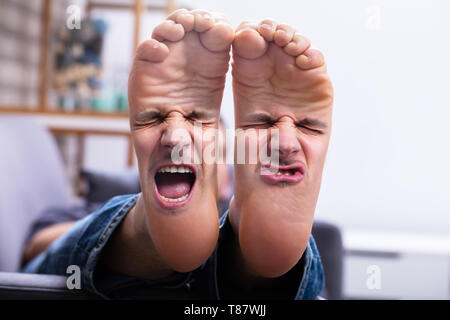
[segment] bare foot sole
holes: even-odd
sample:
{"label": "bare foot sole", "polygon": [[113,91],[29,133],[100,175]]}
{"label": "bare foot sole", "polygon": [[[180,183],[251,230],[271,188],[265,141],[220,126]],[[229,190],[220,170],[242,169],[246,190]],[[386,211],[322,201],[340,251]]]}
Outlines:
{"label": "bare foot sole", "polygon": [[211,254],[215,247],[218,237],[217,190],[216,165],[201,164],[174,166],[171,151],[180,141],[173,135],[176,129],[186,129],[189,133],[189,140],[184,147],[191,152],[199,152],[191,141],[194,121],[202,122],[204,127],[217,128],[225,79],[229,64],[229,53],[234,34],[234,30],[228,21],[220,15],[200,10],[188,11],[180,8],[154,29],[152,38],[142,43],[137,50],[133,67],[129,80],[129,95],[131,127],[139,166],[142,190],[146,213],[146,224],[156,249],[168,266],[179,272],[191,271],[201,265]]}
{"label": "bare foot sole", "polygon": [[259,23],[245,22],[238,27],[233,44],[233,62],[232,67],[235,108],[235,125],[237,129],[257,129],[279,130],[279,162],[276,166],[277,174],[261,174],[265,169],[264,163],[235,165],[235,193],[230,209],[230,220],[234,229],[239,235],[239,244],[244,258],[250,268],[259,275],[266,277],[279,277],[295,266],[304,253],[310,236],[315,208],[319,192],[322,173],[330,135],[333,91],[322,53],[311,47],[308,39],[294,30],[291,26],[268,19]]}

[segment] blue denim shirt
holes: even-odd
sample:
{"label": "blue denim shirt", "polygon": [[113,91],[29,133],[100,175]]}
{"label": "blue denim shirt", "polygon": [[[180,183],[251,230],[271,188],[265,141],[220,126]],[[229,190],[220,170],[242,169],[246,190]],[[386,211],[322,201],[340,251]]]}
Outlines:
{"label": "blue denim shirt", "polygon": [[[202,266],[195,270],[187,273],[181,273],[175,272],[169,276],[158,280],[148,280],[114,273],[100,263],[102,251],[111,235],[137,201],[139,194],[114,197],[92,214],[76,222],[66,234],[56,240],[46,251],[42,253],[25,266],[23,272],[47,274],[68,275],[67,269],[71,264],[79,267],[81,271],[81,288],[101,297],[107,299],[222,299],[225,291],[230,292],[227,281],[220,281],[220,270],[227,268],[226,259],[218,258],[234,236],[226,213],[220,218],[220,230],[218,243],[212,255]],[[290,276],[285,289],[281,287],[282,292],[293,292],[291,299],[315,299],[324,287],[323,267],[312,234],[302,257],[295,267],[289,272]],[[279,294],[271,290],[266,298],[273,299],[281,298]]]}

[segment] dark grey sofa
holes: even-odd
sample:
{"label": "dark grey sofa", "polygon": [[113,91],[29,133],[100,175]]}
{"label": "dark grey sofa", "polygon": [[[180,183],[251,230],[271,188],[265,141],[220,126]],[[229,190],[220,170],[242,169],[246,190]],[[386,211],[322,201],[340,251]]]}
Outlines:
{"label": "dark grey sofa", "polygon": [[[21,255],[26,236],[36,218],[47,208],[58,208],[70,210],[76,202],[70,197],[69,186],[55,141],[47,130],[26,116],[9,116],[1,115],[0,120],[0,148],[4,151],[0,161],[0,232],[0,300],[7,299],[94,299],[93,295],[80,290],[68,290],[65,277],[52,275],[36,275],[19,273],[21,261]],[[312,231],[323,260],[326,280],[326,290],[320,295],[330,299],[340,299],[342,285],[342,242],[339,229],[330,223],[316,222]],[[91,185],[90,192],[86,197],[88,203],[101,202],[117,194],[138,192],[139,185],[137,171],[125,175],[105,176],[83,172]],[[110,186],[115,185],[114,190],[105,190],[104,185]]]}
{"label": "dark grey sofa", "polygon": [[62,276],[15,273],[0,272],[0,300],[73,300],[98,299],[93,295],[84,291],[75,289],[69,290],[66,284],[66,277]]}

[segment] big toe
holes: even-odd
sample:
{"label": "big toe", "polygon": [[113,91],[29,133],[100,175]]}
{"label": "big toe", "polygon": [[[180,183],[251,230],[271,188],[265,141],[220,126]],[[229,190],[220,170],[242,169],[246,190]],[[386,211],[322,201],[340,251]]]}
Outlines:
{"label": "big toe", "polygon": [[218,52],[226,50],[230,50],[229,49],[234,38],[234,29],[230,23],[224,18],[217,15],[214,16],[215,21],[211,28],[199,34],[202,43],[207,49],[214,52]]}
{"label": "big toe", "polygon": [[253,22],[244,22],[238,27],[233,43],[233,48],[235,53],[240,56],[247,59],[256,59],[264,55],[268,48],[268,43],[258,31],[258,24]]}
{"label": "big toe", "polygon": [[148,39],[139,45],[136,51],[136,56],[135,56],[137,60],[151,62],[156,63],[161,62],[165,60],[169,53],[169,49],[165,44],[158,41],[154,39]]}
{"label": "big toe", "polygon": [[183,26],[180,24],[178,24],[171,20],[166,20],[155,27],[152,34],[152,38],[161,42],[166,40],[171,41],[177,41],[181,40],[184,36],[185,32]]}

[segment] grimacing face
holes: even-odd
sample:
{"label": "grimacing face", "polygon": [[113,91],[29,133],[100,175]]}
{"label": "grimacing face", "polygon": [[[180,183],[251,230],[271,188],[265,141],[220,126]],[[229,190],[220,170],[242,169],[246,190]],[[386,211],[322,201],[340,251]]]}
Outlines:
{"label": "grimacing face", "polygon": [[[218,128],[225,76],[228,69],[229,53],[225,51],[216,53],[202,48],[198,35],[194,31],[183,35],[182,41],[168,41],[155,47],[154,39],[146,40],[138,47],[128,82],[128,92],[131,133],[138,163],[142,193],[139,202],[139,216],[145,216],[145,220],[140,219],[141,229],[147,229],[143,233],[150,234],[152,242],[163,260],[172,269],[179,272],[187,272],[199,267],[212,253],[217,242],[219,228],[217,206],[217,170],[215,162],[201,161],[211,144],[209,132]],[[161,48],[160,54],[167,55],[162,62],[152,62],[155,57],[151,53]],[[175,149],[181,164],[171,157]],[[199,74],[207,75],[207,77],[195,76]],[[230,44],[232,40],[227,38],[226,42]],[[195,124],[201,124],[200,130]]]}
{"label": "grimacing face", "polygon": [[[277,129],[278,135],[278,158],[280,173],[291,173],[288,177],[279,181],[263,169],[268,166],[258,160],[257,164],[236,165],[236,176],[241,181],[236,187],[244,186],[244,190],[249,185],[258,186],[257,189],[270,190],[275,193],[280,189],[285,195],[286,189],[291,191],[297,197],[311,189],[316,190],[320,185],[322,171],[326,156],[331,130],[331,113],[327,111],[323,112],[319,110],[289,107],[289,106],[274,108],[261,106],[253,107],[242,114],[236,113],[237,127],[245,131],[254,129],[258,134],[255,141],[247,140],[246,151],[248,152],[248,143],[260,146],[265,144],[261,141],[268,140],[270,147],[271,135]],[[298,177],[295,179],[288,179],[292,177]],[[258,154],[263,151],[258,149]],[[252,134],[247,136],[253,138]]]}
{"label": "grimacing face", "polygon": [[[261,256],[254,248],[264,247],[268,257],[274,260],[274,271],[279,269],[276,265],[277,256],[281,262],[291,252],[298,252],[298,256],[290,258],[290,267],[294,266],[302,255],[310,234],[316,204],[319,193],[323,169],[330,137],[331,123],[331,115],[328,104],[322,108],[311,108],[285,105],[280,107],[265,107],[262,103],[260,107],[248,106],[236,110],[236,126],[245,130],[255,129],[259,134],[255,139],[259,141],[248,141],[262,146],[261,139],[267,139],[271,144],[270,137],[274,129],[278,129],[278,154],[279,158],[278,165],[263,163],[258,159],[257,164],[239,164],[235,166],[235,197],[232,203],[232,212],[235,208],[240,213],[239,230],[247,230],[239,235],[241,248],[250,261],[258,261],[251,258],[253,254],[257,257]],[[271,276],[270,267],[267,269],[267,260],[260,260],[262,264],[253,266],[255,270],[264,269]],[[277,175],[267,171],[266,167],[276,168]],[[298,232],[300,224],[308,232]],[[246,110],[241,115],[238,110]],[[261,132],[257,129],[268,129]]]}
{"label": "grimacing face", "polygon": [[[217,169],[214,163],[194,161],[194,154],[198,157],[211,142],[200,138],[210,129],[216,130],[218,114],[187,106],[165,106],[149,104],[138,107],[130,108],[130,121],[133,141],[137,157],[143,198],[147,215],[147,225],[156,248],[162,255],[164,260],[177,271],[190,270],[193,266],[189,261],[203,261],[211,252],[202,252],[201,247],[207,248],[213,246],[217,240],[218,232],[218,216],[216,204],[217,196]],[[178,154],[184,161],[180,164],[175,164],[172,158],[172,151],[178,147]],[[204,257],[195,257],[190,247],[200,248],[195,251]],[[194,122],[202,123],[201,130],[194,130]],[[191,255],[180,259],[187,251]]]}
{"label": "grimacing face", "polygon": [[[203,161],[196,163],[194,156],[200,158],[209,142],[193,143],[201,141],[207,130],[216,129],[208,123],[214,123],[214,119],[205,122],[193,115],[192,111],[187,112],[183,110],[166,108],[152,108],[136,113],[132,121],[133,139],[139,166],[143,192],[146,198],[146,205],[155,210],[165,211],[174,213],[188,209],[201,199],[203,193],[217,194],[217,188],[213,187],[215,184],[216,166]],[[190,172],[178,172],[182,181],[183,175],[192,177],[186,177],[192,189],[187,199],[173,202],[161,201],[168,198],[174,200],[178,190],[171,190],[169,181],[163,181],[169,179],[169,175],[157,171],[169,167],[184,167],[185,171],[189,168]],[[181,164],[176,164],[176,159],[172,159],[172,150],[180,150],[179,154],[185,161]],[[196,132],[194,128],[194,121],[202,122],[201,130]],[[164,197],[163,189],[168,189],[170,194]],[[185,190],[179,190],[180,194]],[[161,188],[162,184],[166,187]]]}

